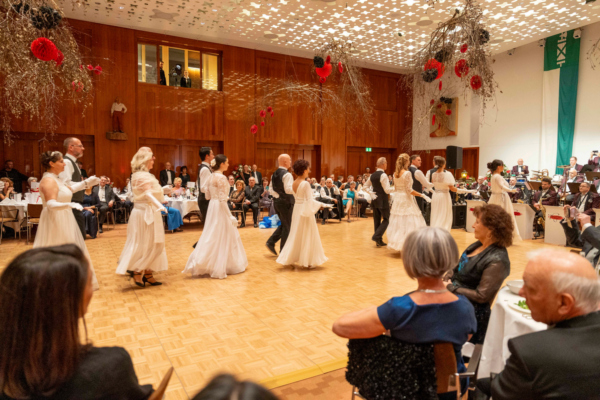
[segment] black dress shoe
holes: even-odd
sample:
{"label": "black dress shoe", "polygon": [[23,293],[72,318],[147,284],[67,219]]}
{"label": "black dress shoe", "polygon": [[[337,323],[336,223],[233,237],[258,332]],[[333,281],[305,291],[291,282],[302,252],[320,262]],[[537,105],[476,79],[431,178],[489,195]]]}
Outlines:
{"label": "black dress shoe", "polygon": [[99,228],[99,233],[103,233],[103,229],[101,228]]}
{"label": "black dress shoe", "polygon": [[367,218],[367,216],[363,214],[359,216],[361,217],[359,218]]}
{"label": "black dress shoe", "polygon": [[324,218],[322,221],[322,225],[325,225],[326,224],[326,220]]}
{"label": "black dress shoe", "polygon": [[256,223],[254,223],[254,228],[258,228],[258,224]]}
{"label": "black dress shoe", "polygon": [[384,243],[381,239],[376,242],[378,248],[379,247],[388,246],[386,245],[388,244]]}
{"label": "black dress shoe", "polygon": [[244,228],[245,227],[245,223],[242,223],[240,226],[240,228]]}
{"label": "black dress shoe", "polygon": [[267,243],[266,242],[266,246],[271,253],[276,256],[277,256],[277,253],[275,249],[273,244]]}

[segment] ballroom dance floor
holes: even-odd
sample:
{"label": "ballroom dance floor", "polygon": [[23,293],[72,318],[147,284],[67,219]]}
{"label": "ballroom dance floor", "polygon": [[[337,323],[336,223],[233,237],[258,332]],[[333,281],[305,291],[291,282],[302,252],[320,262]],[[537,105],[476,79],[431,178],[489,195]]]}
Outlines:
{"label": "ballroom dance floor", "polygon": [[[417,283],[406,276],[399,254],[385,248],[377,248],[371,240],[373,221],[369,218],[350,223],[331,221],[325,226],[318,225],[328,262],[318,269],[305,270],[279,266],[264,245],[272,230],[255,229],[251,225],[239,230],[250,262],[246,272],[220,280],[205,278],[193,278],[181,272],[202,230],[198,223],[184,224],[184,232],[165,235],[170,269],[155,276],[163,286],[138,288],[124,276],[115,275],[116,264],[126,239],[126,225],[118,225],[93,240],[86,240],[100,284],[100,290],[95,292],[86,320],[89,339],[97,346],[121,346],[130,351],[140,383],[157,384],[171,365],[176,368],[167,392],[167,399],[188,399],[198,392],[216,372],[228,371],[244,379],[251,379],[273,388],[344,368],[347,354],[346,341],[335,336],[331,331],[332,321],[345,312],[383,303],[391,297],[402,295],[414,289]],[[509,249],[511,261],[511,279],[521,279],[528,251],[550,247],[541,241],[523,241]],[[26,242],[6,239],[0,247],[0,272],[15,255],[31,248]],[[473,234],[453,229],[452,234],[462,252],[474,239]]]}

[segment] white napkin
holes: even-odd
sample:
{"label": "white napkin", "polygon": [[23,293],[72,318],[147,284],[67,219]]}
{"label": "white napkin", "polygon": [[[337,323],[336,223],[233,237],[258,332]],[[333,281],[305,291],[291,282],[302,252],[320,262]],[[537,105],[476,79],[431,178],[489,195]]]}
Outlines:
{"label": "white napkin", "polygon": [[0,205],[16,205],[17,203],[16,201],[8,198],[7,198],[0,202]]}

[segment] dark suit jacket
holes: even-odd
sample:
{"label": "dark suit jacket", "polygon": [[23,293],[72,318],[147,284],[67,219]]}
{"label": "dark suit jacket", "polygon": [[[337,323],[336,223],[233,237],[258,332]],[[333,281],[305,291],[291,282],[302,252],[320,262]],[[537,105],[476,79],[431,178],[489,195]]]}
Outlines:
{"label": "dark suit jacket", "polygon": [[[489,190],[489,186],[484,184],[483,184],[479,190],[481,192],[486,192]],[[478,186],[478,182],[474,182],[470,187],[471,190],[476,190]]]}
{"label": "dark suit jacket", "polygon": [[253,178],[255,173],[256,174],[258,178],[257,177],[256,184],[258,186],[262,186],[262,175],[259,171],[253,172],[255,171],[251,171],[251,175]]}
{"label": "dark suit jacket", "polygon": [[596,156],[592,158],[588,161],[588,165],[589,164],[593,165],[597,167],[600,165],[600,157]]}
{"label": "dark suit jacket", "polygon": [[[583,245],[582,250],[587,258],[589,252],[594,248],[600,250],[600,227],[589,227],[581,233],[581,240]],[[598,259],[600,256],[599,252],[594,259],[594,265],[598,264]]]}
{"label": "dark suit jacket", "polygon": [[191,78],[185,78],[183,76],[180,80],[180,86],[182,87],[191,88]]}
{"label": "dark suit jacket", "polygon": [[523,198],[523,193],[520,188],[516,188],[517,190],[517,192],[513,193],[508,193],[509,197],[510,198],[512,203],[515,203]]}
{"label": "dark suit jacket", "polygon": [[579,172],[580,172],[583,167],[584,166],[576,163],[575,168],[576,171]]}
{"label": "dark suit jacket", "polygon": [[245,189],[245,200],[249,201],[252,203],[259,203],[260,197],[263,191],[263,187],[259,185],[255,185],[252,189],[249,185]]}
{"label": "dark suit jacket", "polygon": [[597,342],[600,335],[600,312],[595,312],[585,316],[577,317],[558,323],[554,328],[517,337],[507,341],[511,355],[504,369],[491,383],[492,399],[499,400],[587,399],[600,399],[600,370],[597,365],[600,358],[600,347]]}
{"label": "dark suit jacket", "polygon": [[166,85],[166,76],[164,71],[161,67],[160,72],[160,79],[159,84],[162,85]]}
{"label": "dark suit jacket", "polygon": [[[105,201],[107,204],[111,201],[115,201],[116,202],[118,198],[115,195],[112,189],[109,185],[105,185],[104,187],[105,195]],[[98,196],[99,199],[99,191],[101,190],[100,186],[96,186],[92,189],[92,193]]]}
{"label": "dark suit jacket", "polygon": [[[558,199],[556,190],[552,189],[550,189],[545,200],[542,201],[542,205],[547,206],[557,206],[558,204]],[[534,204],[539,203],[542,192],[542,190],[537,190],[534,194],[532,203]]]}
{"label": "dark suit jacket", "polygon": [[88,178],[88,175],[85,169],[80,169],[82,178]]}
{"label": "dark suit jacket", "polygon": [[[243,172],[242,174],[244,182],[245,182],[246,186],[250,185],[249,184],[249,179],[251,175],[248,173]],[[257,181],[257,185],[259,184]]]}
{"label": "dark suit jacket", "polygon": [[[600,208],[600,196],[590,191],[587,198],[584,208],[584,213],[591,217],[592,223],[595,219],[595,212],[592,208]],[[572,206],[577,207],[578,204],[581,197],[581,193],[577,193],[573,199]]]}
{"label": "dark suit jacket", "polygon": [[160,173],[160,179],[159,179],[161,187],[162,186],[164,186],[168,184],[168,177],[167,172],[171,177],[171,184],[173,184],[176,176],[175,177],[175,172],[171,170],[161,170]]}
{"label": "dark suit jacket", "polygon": [[[515,175],[519,175],[518,170],[518,165],[516,165],[512,167],[512,174]],[[524,165],[523,166],[523,170],[522,174],[525,175],[529,175],[529,173],[528,166]]]}

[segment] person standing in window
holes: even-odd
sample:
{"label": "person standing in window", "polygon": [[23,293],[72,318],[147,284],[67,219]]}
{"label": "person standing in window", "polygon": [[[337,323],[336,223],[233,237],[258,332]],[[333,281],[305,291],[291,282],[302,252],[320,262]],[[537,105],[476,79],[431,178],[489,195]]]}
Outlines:
{"label": "person standing in window", "polygon": [[159,84],[161,85],[166,86],[166,76],[164,70],[163,71],[164,62],[160,61],[159,66],[160,75],[160,79]]}
{"label": "person standing in window", "polygon": [[183,74],[183,76],[180,80],[180,86],[182,87],[191,88],[191,79],[187,70],[185,70]]}

